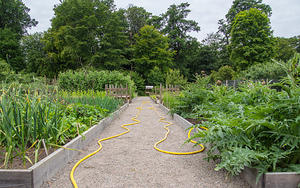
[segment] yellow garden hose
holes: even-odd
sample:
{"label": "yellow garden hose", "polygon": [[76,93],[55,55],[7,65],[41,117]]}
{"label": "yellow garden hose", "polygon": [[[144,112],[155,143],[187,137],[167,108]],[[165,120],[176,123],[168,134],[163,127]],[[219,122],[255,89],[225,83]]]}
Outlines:
{"label": "yellow garden hose", "polygon": [[[187,155],[194,154],[202,152],[205,148],[202,144],[197,144],[202,148],[199,150],[188,152],[175,152],[163,150],[157,147],[159,144],[166,140],[170,131],[168,127],[174,123],[172,123],[164,120],[166,119],[160,115],[157,111],[155,107],[154,108],[152,104],[152,107],[148,108],[154,110],[156,114],[160,117],[160,119],[159,121],[163,123],[167,123],[167,125],[164,125],[164,129],[167,131],[163,139],[160,140],[154,144],[154,148],[158,151],[169,154],[178,155]],[[191,128],[188,133],[188,137],[190,140],[190,137],[191,133],[194,128]],[[191,140],[191,142],[196,144],[197,142],[193,140]],[[207,128],[205,127],[201,127],[202,129],[207,130]]]}
{"label": "yellow garden hose", "polygon": [[131,120],[135,121],[134,123],[124,124],[121,127],[125,129],[126,129],[126,131],[116,135],[105,138],[98,140],[98,142],[99,148],[95,151],[87,155],[78,161],[73,167],[70,173],[70,178],[74,188],[78,188],[77,184],[74,178],[74,173],[76,169],[79,165],[81,163],[85,160],[99,152],[102,148],[102,146],[101,142],[107,140],[118,137],[127,133],[130,132],[130,129],[125,126],[134,125],[140,123],[141,121],[137,119],[142,109],[143,104],[144,104],[150,101],[144,101],[141,106],[142,107],[137,107],[138,111],[135,117],[131,118]]}

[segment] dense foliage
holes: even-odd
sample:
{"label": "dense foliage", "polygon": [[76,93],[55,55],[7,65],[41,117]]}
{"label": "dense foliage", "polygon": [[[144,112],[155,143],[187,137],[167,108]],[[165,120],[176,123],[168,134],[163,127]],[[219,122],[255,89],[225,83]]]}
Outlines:
{"label": "dense foliage", "polygon": [[64,72],[59,74],[58,81],[58,85],[60,89],[63,89],[69,91],[74,91],[81,90],[85,91],[90,90],[100,91],[104,91],[105,87],[105,84],[112,84],[120,86],[121,84],[124,88],[127,85],[132,95],[135,92],[136,88],[134,82],[132,81],[130,76],[126,76],[123,74],[117,71],[100,71],[84,70],[80,70],[78,71],[70,71]]}
{"label": "dense foliage", "polygon": [[36,21],[29,16],[29,10],[24,4],[21,0],[16,1],[14,0],[1,0],[0,3],[0,60],[3,59],[9,64],[13,70],[18,71],[24,69],[23,57],[22,52],[20,46],[20,39],[27,33],[26,29],[31,27],[37,25],[37,21]]}
{"label": "dense foliage", "polygon": [[258,169],[260,173],[276,171],[295,171],[300,172],[300,159],[299,155],[300,143],[300,129],[299,125],[300,105],[299,101],[300,95],[300,53],[281,67],[285,70],[287,76],[283,78],[281,82],[273,85],[268,85],[264,83],[260,83],[246,82],[237,89],[224,86],[212,86],[208,87],[208,77],[199,77],[196,83],[191,85],[178,96],[172,111],[187,117],[196,119],[203,122],[194,127],[206,126],[209,131],[199,131],[193,138],[199,138],[199,143],[206,143],[210,145],[207,152],[207,159],[219,160],[216,170],[225,169],[234,175],[238,174],[246,167],[254,167]]}
{"label": "dense foliage", "polygon": [[[187,18],[191,12],[189,3],[172,4],[165,12],[159,15],[154,15],[143,8],[131,5],[126,9],[117,9],[113,0],[100,0],[96,1],[82,0],[74,0],[62,1],[54,7],[54,16],[51,22],[51,28],[44,33],[26,34],[26,29],[34,26],[38,23],[28,15],[29,9],[20,1],[9,0],[0,2],[0,9],[5,11],[1,12],[0,35],[0,61],[10,65],[10,70],[16,73],[32,73],[38,76],[45,76],[49,78],[56,78],[60,72],[79,69],[114,70],[127,72],[134,71],[133,75],[139,79],[139,93],[145,85],[155,85],[159,82],[165,83],[169,68],[179,70],[182,75],[190,81],[194,81],[194,75],[205,71],[207,75],[225,66],[233,67],[237,75],[241,75],[240,70],[245,70],[257,63],[257,66],[271,63],[273,58],[279,61],[286,61],[293,56],[294,52],[299,51],[300,36],[289,38],[273,38],[268,19],[272,12],[272,8],[261,0],[234,0],[224,19],[219,21],[219,28],[217,32],[208,34],[206,39],[201,42],[191,36],[191,32],[196,32],[200,31],[199,23]],[[242,49],[238,46],[243,43]],[[277,70],[274,66],[271,70]]]}

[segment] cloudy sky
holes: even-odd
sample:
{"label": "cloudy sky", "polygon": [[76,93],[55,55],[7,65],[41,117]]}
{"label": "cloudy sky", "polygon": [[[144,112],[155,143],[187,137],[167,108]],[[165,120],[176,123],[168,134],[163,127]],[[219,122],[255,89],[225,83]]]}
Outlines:
{"label": "cloudy sky", "polygon": [[[183,2],[189,2],[190,6],[191,12],[188,18],[197,21],[202,30],[197,33],[191,33],[200,40],[204,39],[208,33],[216,32],[218,27],[217,23],[219,19],[223,19],[231,6],[233,0],[184,0],[186,1],[178,0],[115,0],[115,3],[118,8],[127,8],[129,4],[144,7],[149,12],[153,13],[155,16],[165,12],[171,4],[179,4]],[[263,0],[264,3],[270,5],[272,9],[271,25],[275,36],[290,37],[300,35],[300,0]],[[53,16],[53,6],[59,3],[59,0],[23,0],[27,7],[31,9],[30,13],[31,17],[39,21],[38,26],[28,31],[31,33],[43,31],[47,30],[50,26],[50,20]]]}

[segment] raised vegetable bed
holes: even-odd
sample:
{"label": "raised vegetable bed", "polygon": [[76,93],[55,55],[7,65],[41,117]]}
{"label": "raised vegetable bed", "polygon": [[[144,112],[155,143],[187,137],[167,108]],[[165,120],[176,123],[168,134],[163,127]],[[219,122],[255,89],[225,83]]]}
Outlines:
{"label": "raised vegetable bed", "polygon": [[[60,148],[28,169],[22,170],[21,169],[5,170],[0,169],[0,187],[3,188],[34,188],[39,187],[46,181],[50,180],[50,178],[67,164],[67,162],[71,161],[75,156],[79,154],[79,151],[67,150]],[[108,117],[102,120],[96,125],[95,125],[81,135],[77,137],[64,146],[68,148],[79,149],[79,150],[83,148],[94,139],[98,137],[100,132],[115,119],[128,107],[128,102]]]}
{"label": "raised vegetable bed", "polygon": [[[280,172],[266,173],[262,175],[262,176],[256,184],[256,180],[257,174],[258,173],[256,169],[249,168],[245,168],[242,173],[242,176],[249,185],[253,188],[295,188],[299,187],[300,183],[300,175],[295,172]],[[178,124],[186,130],[187,129],[193,125],[185,119],[177,114],[174,114],[172,117]],[[168,113],[169,113],[169,109],[164,106],[165,105],[159,104],[160,107],[163,112]]]}

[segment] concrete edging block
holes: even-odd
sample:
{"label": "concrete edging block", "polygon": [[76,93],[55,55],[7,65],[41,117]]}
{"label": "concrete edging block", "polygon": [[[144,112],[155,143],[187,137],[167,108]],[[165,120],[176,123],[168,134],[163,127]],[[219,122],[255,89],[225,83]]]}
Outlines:
{"label": "concrete edging block", "polygon": [[23,170],[0,170],[0,187],[3,188],[7,188],[18,187],[22,188],[33,187],[32,177],[33,175],[32,170],[28,170],[27,169]]}
{"label": "concrete edging block", "polygon": [[169,114],[169,112],[170,110],[162,104],[159,104],[160,109],[164,112],[164,113]]}
{"label": "concrete edging block", "polygon": [[[0,188],[9,188],[13,187],[22,188],[36,188],[41,186],[44,181],[50,180],[52,176],[65,166],[67,162],[71,161],[74,157],[79,154],[79,151],[68,150],[61,148],[55,151],[28,169],[22,170],[23,169],[1,170],[0,168]],[[103,119],[97,124],[93,126],[89,129],[83,133],[72,140],[65,145],[66,148],[79,149],[79,150],[85,147],[89,142],[98,137],[98,134],[102,132],[104,129],[106,127],[124,111],[130,104],[126,103],[116,111],[109,116]]]}
{"label": "concrete edging block", "polygon": [[[178,123],[184,130],[186,130],[192,126],[194,125],[179,115],[175,113],[175,114],[172,115],[172,119]],[[161,104],[159,104],[160,109],[165,113],[168,114],[170,114],[170,110],[168,108]]]}
{"label": "concrete edging block", "polygon": [[295,172],[277,172],[272,173],[268,173],[264,174],[265,188],[292,188],[299,187],[300,183],[300,174],[298,174]]}
{"label": "concrete edging block", "polygon": [[246,167],[242,172],[242,176],[249,185],[253,188],[297,188],[300,183],[300,175],[295,172],[271,172],[263,174],[260,178],[257,184],[256,182],[256,178],[258,173],[257,169],[251,168]]}
{"label": "concrete edging block", "polygon": [[[245,181],[253,188],[297,188],[300,183],[300,175],[295,172],[279,172],[267,173],[263,174],[260,178],[256,184],[256,178],[258,173],[257,169],[251,168],[246,167],[241,174]],[[174,113],[173,117],[174,121],[175,121],[182,127],[186,130],[193,125],[185,119],[179,115]],[[163,105],[159,104],[160,109],[164,112],[168,114],[170,110]]]}

